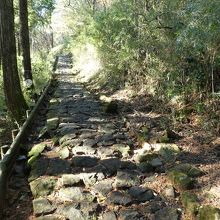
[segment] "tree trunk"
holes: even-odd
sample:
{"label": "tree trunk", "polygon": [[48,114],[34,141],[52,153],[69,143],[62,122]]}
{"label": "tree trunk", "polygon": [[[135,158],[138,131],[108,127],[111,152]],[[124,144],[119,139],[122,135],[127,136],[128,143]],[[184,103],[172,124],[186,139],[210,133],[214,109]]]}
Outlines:
{"label": "tree trunk", "polygon": [[22,123],[22,118],[25,114],[27,107],[21,88],[18,74],[16,54],[16,43],[15,39],[14,20],[14,15],[13,0],[0,0],[0,17],[1,39],[1,44],[2,64],[3,74],[4,90],[6,102],[7,107],[12,116],[18,123]]}
{"label": "tree trunk", "polygon": [[19,0],[19,8],[20,26],[20,36],[21,48],[23,59],[24,77],[24,78],[27,88],[33,88],[32,70],[31,66],[30,49],[29,29],[28,22],[28,9],[27,0]]}

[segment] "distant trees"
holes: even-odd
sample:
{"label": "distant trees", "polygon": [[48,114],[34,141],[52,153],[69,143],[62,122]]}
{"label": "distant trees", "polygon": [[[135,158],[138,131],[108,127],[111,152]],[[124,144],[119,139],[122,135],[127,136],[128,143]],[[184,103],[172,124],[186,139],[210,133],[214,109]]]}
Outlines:
{"label": "distant trees", "polygon": [[21,89],[19,77],[18,73],[16,53],[16,46],[14,26],[14,15],[13,0],[0,0],[0,18],[1,40],[1,46],[2,62],[3,76],[4,90],[6,102],[7,107],[13,118],[19,123],[21,122],[27,108],[27,104],[26,103]]}

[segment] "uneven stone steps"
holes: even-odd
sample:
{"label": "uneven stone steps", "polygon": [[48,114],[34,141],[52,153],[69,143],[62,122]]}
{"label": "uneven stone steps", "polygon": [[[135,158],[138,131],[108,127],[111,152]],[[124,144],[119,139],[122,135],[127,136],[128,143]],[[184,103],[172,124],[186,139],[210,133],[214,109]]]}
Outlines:
{"label": "uneven stone steps", "polygon": [[[29,178],[30,186],[33,196],[33,210],[35,219],[64,219],[77,220],[86,219],[120,220],[135,219],[176,220],[181,219],[182,210],[178,202],[174,205],[169,205],[169,201],[158,192],[148,187],[148,182],[155,181],[152,177],[152,173],[164,175],[166,162],[173,159],[179,150],[177,146],[173,145],[164,145],[162,147],[158,145],[146,146],[142,149],[136,149],[133,140],[125,123],[119,115],[114,115],[106,114],[103,110],[102,104],[80,85],[74,82],[74,75],[71,75],[71,60],[67,57],[61,57],[58,62],[58,69],[56,76],[58,82],[56,90],[51,100],[47,113],[47,124],[43,130],[43,134],[36,144],[34,144],[29,157],[29,162],[31,169]],[[166,192],[168,196],[175,198],[174,188],[170,187]],[[178,179],[172,170],[172,178],[179,184]],[[181,174],[181,178],[185,179],[188,174]],[[192,167],[186,169],[192,173]],[[184,182],[186,189],[188,182]],[[197,175],[199,171],[193,171]],[[182,173],[186,172],[181,170]]]}

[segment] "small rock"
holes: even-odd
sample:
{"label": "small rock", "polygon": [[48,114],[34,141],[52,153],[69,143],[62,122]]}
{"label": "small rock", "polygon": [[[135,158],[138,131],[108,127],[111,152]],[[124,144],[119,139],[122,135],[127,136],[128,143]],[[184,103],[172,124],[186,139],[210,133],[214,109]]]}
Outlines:
{"label": "small rock", "polygon": [[62,185],[65,186],[71,186],[79,184],[81,181],[81,179],[79,175],[77,174],[66,174],[62,175]]}
{"label": "small rock", "polygon": [[179,147],[175,144],[157,144],[157,146],[155,146],[155,150],[159,152],[159,153],[166,162],[169,162],[174,160],[176,156],[180,153],[180,151]]}
{"label": "small rock", "polygon": [[149,163],[154,167],[159,167],[163,165],[163,164],[160,158],[155,158]]}
{"label": "small rock", "polygon": [[169,207],[167,207],[163,208],[163,209],[156,212],[155,215],[155,219],[158,220],[179,220],[180,215],[177,209]]}
{"label": "small rock", "polygon": [[113,180],[109,179],[107,179],[102,181],[101,181],[94,185],[93,188],[94,191],[102,195],[102,196],[106,196],[108,193],[112,191],[113,187],[112,188]]}
{"label": "small rock", "polygon": [[29,150],[28,157],[34,156],[36,157],[41,153],[42,153],[46,147],[46,144],[42,143],[39,144],[35,145],[34,145],[30,151]]}
{"label": "small rock", "polygon": [[70,205],[66,205],[59,207],[59,210],[58,208],[57,213],[62,215],[66,217],[67,219],[72,220],[85,220],[85,219],[82,212],[78,209],[76,208],[77,206],[77,204],[72,204]]}
{"label": "small rock", "polygon": [[148,214],[150,213],[154,213],[160,210],[161,210],[166,207],[166,203],[162,201],[157,201],[153,200],[151,201],[146,205],[140,207],[143,214],[144,213]]}
{"label": "small rock", "polygon": [[113,211],[109,211],[109,212],[104,213],[102,217],[102,220],[117,220],[116,215]]}
{"label": "small rock", "polygon": [[187,164],[179,164],[175,166],[170,170],[172,170],[184,173],[190,177],[198,177],[203,175],[203,173],[200,169],[196,167],[186,163]]}
{"label": "small rock", "polygon": [[158,158],[158,155],[154,153],[147,153],[138,155],[137,154],[136,161],[140,163],[145,162],[151,162],[153,159]]}
{"label": "small rock", "polygon": [[118,191],[114,191],[110,193],[109,194],[107,198],[107,203],[109,204],[124,205],[124,206],[128,205],[132,203],[132,199],[129,195],[124,192]]}
{"label": "small rock", "polygon": [[118,171],[117,174],[116,178],[115,185],[117,188],[125,187],[129,187],[137,185],[141,184],[140,183],[139,173],[135,171],[132,171],[129,170],[125,171]]}
{"label": "small rock", "polygon": [[91,148],[98,142],[96,140],[92,139],[87,139],[83,141],[83,147],[87,147]]}
{"label": "small rock", "polygon": [[130,152],[130,147],[128,145],[122,144],[116,144],[111,147],[116,151],[119,151],[122,155],[122,157],[128,157]]}
{"label": "small rock", "polygon": [[145,220],[146,218],[145,219],[143,215],[142,217],[142,213],[141,215],[137,210],[130,208],[128,209],[124,209],[119,212],[119,216],[120,220]]}
{"label": "small rock", "polygon": [[59,151],[59,154],[60,158],[65,159],[69,157],[70,153],[68,147],[65,147]]}
{"label": "small rock", "polygon": [[175,198],[175,191],[173,187],[171,186],[167,187],[164,191],[164,195],[169,198]]}
{"label": "small rock", "polygon": [[98,211],[100,208],[99,204],[95,202],[91,203],[92,202],[88,203],[84,203],[84,202],[80,204],[80,212],[81,210],[84,216],[84,219],[98,219],[97,216]]}
{"label": "small rock", "polygon": [[47,129],[48,131],[53,130],[55,130],[58,126],[59,122],[59,118],[58,117],[54,117],[54,118],[47,119]]}
{"label": "small rock", "polygon": [[139,164],[138,163],[138,168],[139,168],[141,172],[146,173],[148,173],[154,171],[154,167],[148,162],[143,162]]}
{"label": "small rock", "polygon": [[96,150],[97,149],[88,146],[76,146],[72,149],[72,153],[75,154],[79,154],[94,155]]}
{"label": "small rock", "polygon": [[83,188],[79,187],[71,187],[67,188],[61,188],[59,191],[59,197],[63,199],[65,201],[71,201],[76,203],[79,202],[93,202],[95,198],[91,193],[87,192],[83,192]]}
{"label": "small rock", "polygon": [[96,182],[104,179],[105,177],[106,176],[102,173],[101,172],[97,173],[84,173],[79,175],[82,175],[83,181],[86,187],[88,187],[93,186]]}
{"label": "small rock", "polygon": [[65,135],[59,140],[59,144],[61,145],[65,142],[76,138],[76,134],[74,132],[73,134],[69,134]]}
{"label": "small rock", "polygon": [[47,199],[43,198],[41,198],[33,200],[33,210],[35,215],[46,214],[48,214],[54,211],[56,208],[52,205],[50,203]]}
{"label": "small rock", "polygon": [[100,163],[106,170],[105,174],[109,176],[113,175],[120,169],[121,165],[121,161],[117,158],[112,158],[108,159],[105,159],[100,161]]}
{"label": "small rock", "polygon": [[128,191],[128,192],[132,197],[132,198],[138,202],[145,202],[151,200],[154,196],[153,191],[149,189],[140,187],[138,186],[134,186],[136,187],[131,187]]}

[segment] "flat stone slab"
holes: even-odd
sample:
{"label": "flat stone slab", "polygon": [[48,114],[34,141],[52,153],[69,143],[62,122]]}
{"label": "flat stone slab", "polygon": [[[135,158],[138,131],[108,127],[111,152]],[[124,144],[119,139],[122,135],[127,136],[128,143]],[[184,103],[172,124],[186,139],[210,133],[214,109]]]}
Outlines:
{"label": "flat stone slab", "polygon": [[61,139],[60,137],[59,144],[61,145],[65,142],[76,138],[76,134],[74,133],[72,134],[68,134],[64,135]]}
{"label": "flat stone slab", "polygon": [[72,164],[77,167],[87,167],[87,168],[96,166],[98,163],[99,159],[95,157],[85,156],[74,156],[72,159]]}
{"label": "flat stone slab", "polygon": [[68,173],[72,170],[71,169],[69,161],[63,160],[59,158],[54,158],[49,160],[49,163],[47,171],[47,175],[55,176],[59,175],[58,176],[62,174]]}
{"label": "flat stone slab", "polygon": [[110,193],[109,192],[107,199],[107,203],[110,204],[118,205],[122,205],[126,206],[131,204],[133,200],[131,199],[133,198],[129,197],[131,196],[122,191],[114,191]]}
{"label": "flat stone slab", "polygon": [[128,209],[124,209],[119,212],[119,219],[122,220],[145,220],[146,218],[135,209],[130,208]]}
{"label": "flat stone slab", "polygon": [[48,131],[53,130],[55,130],[58,126],[59,122],[59,118],[58,117],[54,117],[54,118],[47,119],[47,129]]}
{"label": "flat stone slab", "polygon": [[56,208],[55,206],[51,205],[49,201],[47,199],[43,198],[41,198],[33,200],[33,210],[35,215],[46,214],[52,213]]}
{"label": "flat stone slab", "polygon": [[65,216],[65,220],[67,217],[67,219],[72,220],[85,220],[85,219],[82,212],[78,209],[77,210],[77,205],[79,204],[71,204],[69,205],[65,205],[58,208],[57,213],[61,215]]}
{"label": "flat stone slab", "polygon": [[150,189],[144,188],[137,186],[133,186],[135,187],[131,187],[128,191],[129,195],[131,195],[131,196],[135,201],[140,202],[145,202],[150,200],[154,198],[154,195],[152,190]]}
{"label": "flat stone slab", "polygon": [[115,184],[114,184],[116,188],[130,187],[138,185],[140,185],[140,180],[139,173],[135,171],[127,170],[125,171],[118,171],[117,174]]}
{"label": "flat stone slab", "polygon": [[69,157],[70,156],[70,152],[68,148],[69,147],[65,147],[59,151],[59,155],[61,159],[65,159]]}
{"label": "flat stone slab", "polygon": [[163,208],[163,209],[156,212],[155,215],[155,219],[160,220],[179,220],[180,216],[180,214],[176,208],[168,207],[167,207]]}
{"label": "flat stone slab", "polygon": [[100,163],[104,168],[105,166],[106,172],[106,174],[110,176],[114,174],[120,169],[121,165],[121,161],[117,158],[111,158],[109,159],[101,160]]}
{"label": "flat stone slab", "polygon": [[105,212],[102,216],[102,220],[117,220],[116,214],[112,211],[107,211],[109,212]]}
{"label": "flat stone slab", "polygon": [[106,179],[101,181],[100,181],[96,184],[94,185],[92,189],[97,193],[102,195],[103,196],[107,196],[107,194],[113,190],[113,185],[112,187],[113,181],[112,179]]}
{"label": "flat stone slab", "polygon": [[58,180],[54,177],[43,177],[35,180],[30,183],[30,188],[32,193],[35,199],[36,198],[42,196],[46,196],[52,193],[56,185],[57,181]]}
{"label": "flat stone slab", "polygon": [[93,202],[95,198],[95,196],[88,192],[84,192],[82,187],[69,187],[67,188],[61,188],[59,191],[59,198],[60,198],[65,201],[71,201],[76,203],[83,202]]}
{"label": "flat stone slab", "polygon": [[87,146],[77,146],[72,148],[72,153],[75,155],[79,154],[82,155],[82,154],[85,155],[94,155],[96,150],[97,149]]}
{"label": "flat stone slab", "polygon": [[63,187],[64,186],[69,186],[78,185],[82,180],[79,174],[64,174],[61,179]]}
{"label": "flat stone slab", "polygon": [[88,187],[92,186],[97,182],[102,180],[106,177],[105,176],[102,172],[98,172],[96,173],[83,173],[79,174],[83,180],[84,183],[86,187]]}

